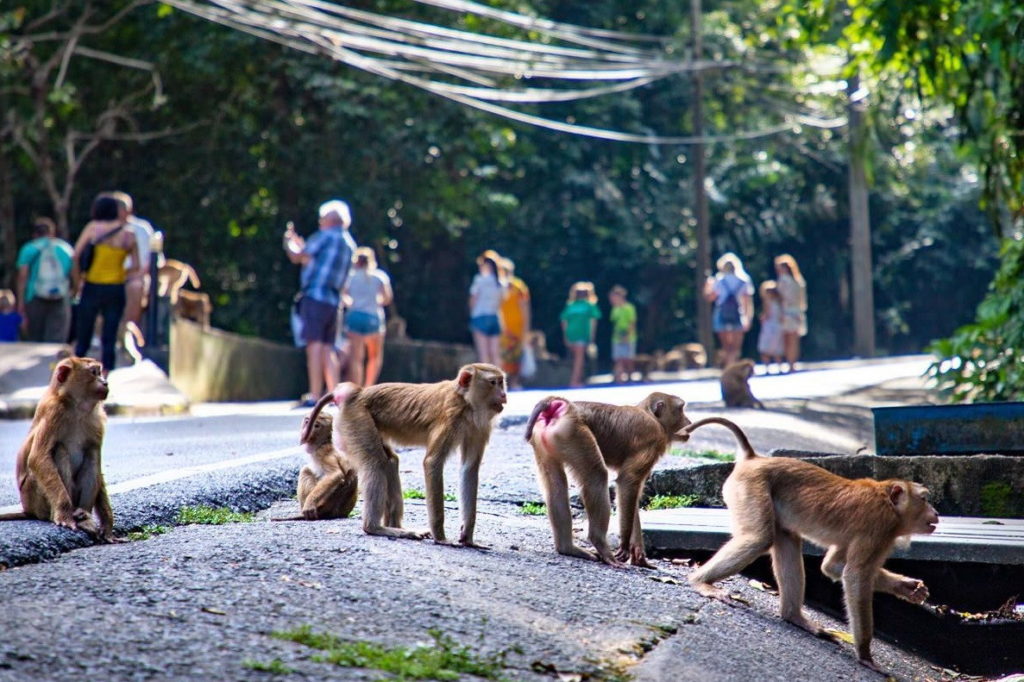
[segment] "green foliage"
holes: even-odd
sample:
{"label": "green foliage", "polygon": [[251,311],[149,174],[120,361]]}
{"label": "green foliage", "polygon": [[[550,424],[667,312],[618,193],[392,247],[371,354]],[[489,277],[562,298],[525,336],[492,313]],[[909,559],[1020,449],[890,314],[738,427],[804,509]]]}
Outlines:
{"label": "green foliage", "polygon": [[955,402],[1015,400],[1024,399],[1024,278],[1024,239],[1008,239],[1002,244],[1001,265],[990,286],[989,293],[978,307],[976,322],[958,328],[951,337],[935,341],[928,350],[937,357],[927,372],[936,380],[938,389]]}
{"label": "green foliage", "polygon": [[166,533],[171,529],[168,526],[151,524],[150,525],[146,525],[136,531],[129,532],[127,535],[127,539],[131,541],[138,541],[151,539],[152,537]]}
{"label": "green foliage", "polygon": [[176,519],[177,523],[185,525],[189,524],[220,525],[231,523],[242,523],[254,521],[254,514],[249,512],[235,512],[225,507],[195,506],[181,508]]}
{"label": "green foliage", "polygon": [[1002,481],[986,483],[980,491],[980,498],[982,515],[986,517],[1006,518],[1016,516],[1013,501],[1013,491],[1009,483]]}
{"label": "green foliage", "polygon": [[414,647],[387,647],[368,641],[346,641],[327,633],[315,633],[310,626],[302,626],[294,630],[272,633],[275,638],[293,642],[323,652],[312,660],[347,667],[375,669],[390,673],[398,680],[457,680],[462,675],[472,675],[486,679],[501,679],[500,673],[504,670],[505,653],[487,656],[477,655],[468,648],[457,644],[452,638],[437,630],[428,630],[434,644]]}
{"label": "green foliage", "polygon": [[523,502],[520,508],[520,513],[526,515],[543,516],[547,514],[547,510],[546,505],[533,502]]}
{"label": "green foliage", "polygon": [[655,495],[650,498],[645,508],[651,510],[667,509],[694,506],[699,500],[699,495]]}
{"label": "green foliage", "polygon": [[251,670],[262,672],[267,672],[276,675],[287,675],[296,671],[290,668],[278,657],[266,662],[249,659],[244,660],[242,665]]}

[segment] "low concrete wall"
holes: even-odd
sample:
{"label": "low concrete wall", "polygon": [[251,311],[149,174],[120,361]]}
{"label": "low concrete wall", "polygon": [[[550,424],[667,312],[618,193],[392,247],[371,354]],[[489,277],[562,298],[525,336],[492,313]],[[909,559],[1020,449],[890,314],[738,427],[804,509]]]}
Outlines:
{"label": "low concrete wall", "polygon": [[[1024,518],[1024,457],[993,455],[957,456],[886,456],[860,455],[849,456],[808,457],[804,459],[846,478],[907,479],[921,483],[929,489],[931,500],[940,514],[1011,518]],[[685,469],[655,471],[649,480],[645,493],[649,495],[699,495],[697,506],[724,506],[721,494],[722,484],[733,468],[733,463],[717,463]]]}
{"label": "low concrete wall", "polygon": [[[193,402],[280,400],[296,399],[308,389],[304,350],[293,346],[240,335],[216,329],[205,329],[189,320],[174,320],[171,327],[169,373],[172,383]],[[403,339],[385,340],[381,381],[432,382],[455,378],[459,367],[476,361],[475,351],[470,345]],[[527,385],[535,387],[563,386],[568,384],[570,367],[567,361],[551,360],[538,362],[538,373]]]}
{"label": "low concrete wall", "polygon": [[306,365],[304,351],[293,346],[240,335],[216,329],[203,329],[199,324],[186,320],[176,319],[171,325],[169,375],[172,383],[193,402],[279,400],[296,399],[307,389]]}

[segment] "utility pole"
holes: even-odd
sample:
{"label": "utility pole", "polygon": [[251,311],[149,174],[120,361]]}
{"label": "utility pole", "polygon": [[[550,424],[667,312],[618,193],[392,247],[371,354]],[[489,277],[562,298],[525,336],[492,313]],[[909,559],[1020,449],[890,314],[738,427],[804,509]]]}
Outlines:
{"label": "utility pole", "polygon": [[867,184],[865,170],[866,140],[863,119],[866,94],[860,87],[859,77],[855,75],[849,79],[847,86],[848,104],[849,184],[851,268],[854,323],[854,353],[861,357],[872,357],[875,353],[875,330],[873,292],[873,273]]}
{"label": "utility pole", "polygon": [[[695,286],[699,342],[705,347],[709,358],[713,356],[713,338],[711,320],[711,309],[703,294],[705,280],[711,274],[710,237],[707,200],[705,188],[705,152],[703,143],[697,142],[692,145],[694,206],[697,225],[697,260],[695,272]],[[702,73],[698,70],[694,70],[693,121],[693,135],[700,139],[704,134],[702,101],[703,95],[703,84]],[[702,11],[701,0],[691,0],[692,60],[696,62],[702,57],[702,31],[701,27]]]}

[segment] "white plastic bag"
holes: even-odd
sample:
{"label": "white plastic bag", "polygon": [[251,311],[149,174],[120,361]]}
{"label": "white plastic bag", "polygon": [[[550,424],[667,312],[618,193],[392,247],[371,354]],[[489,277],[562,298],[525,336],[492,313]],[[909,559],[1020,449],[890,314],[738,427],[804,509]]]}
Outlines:
{"label": "white plastic bag", "polygon": [[535,355],[531,346],[525,345],[523,349],[520,361],[520,376],[526,379],[532,378],[536,373],[537,368]]}

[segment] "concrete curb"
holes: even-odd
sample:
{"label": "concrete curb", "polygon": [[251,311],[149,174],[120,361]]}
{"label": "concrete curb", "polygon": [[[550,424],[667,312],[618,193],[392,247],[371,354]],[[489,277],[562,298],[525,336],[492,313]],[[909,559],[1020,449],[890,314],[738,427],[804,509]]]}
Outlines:
{"label": "concrete curb", "polygon": [[[120,536],[148,525],[175,525],[178,512],[182,507],[199,506],[228,507],[235,511],[255,512],[268,508],[275,502],[294,495],[302,457],[298,453],[295,457],[256,465],[250,465],[112,495],[115,518],[115,532]],[[0,537],[0,569],[50,560],[63,553],[95,544],[85,533],[61,528],[44,521],[10,521],[5,523],[4,533]]]}

